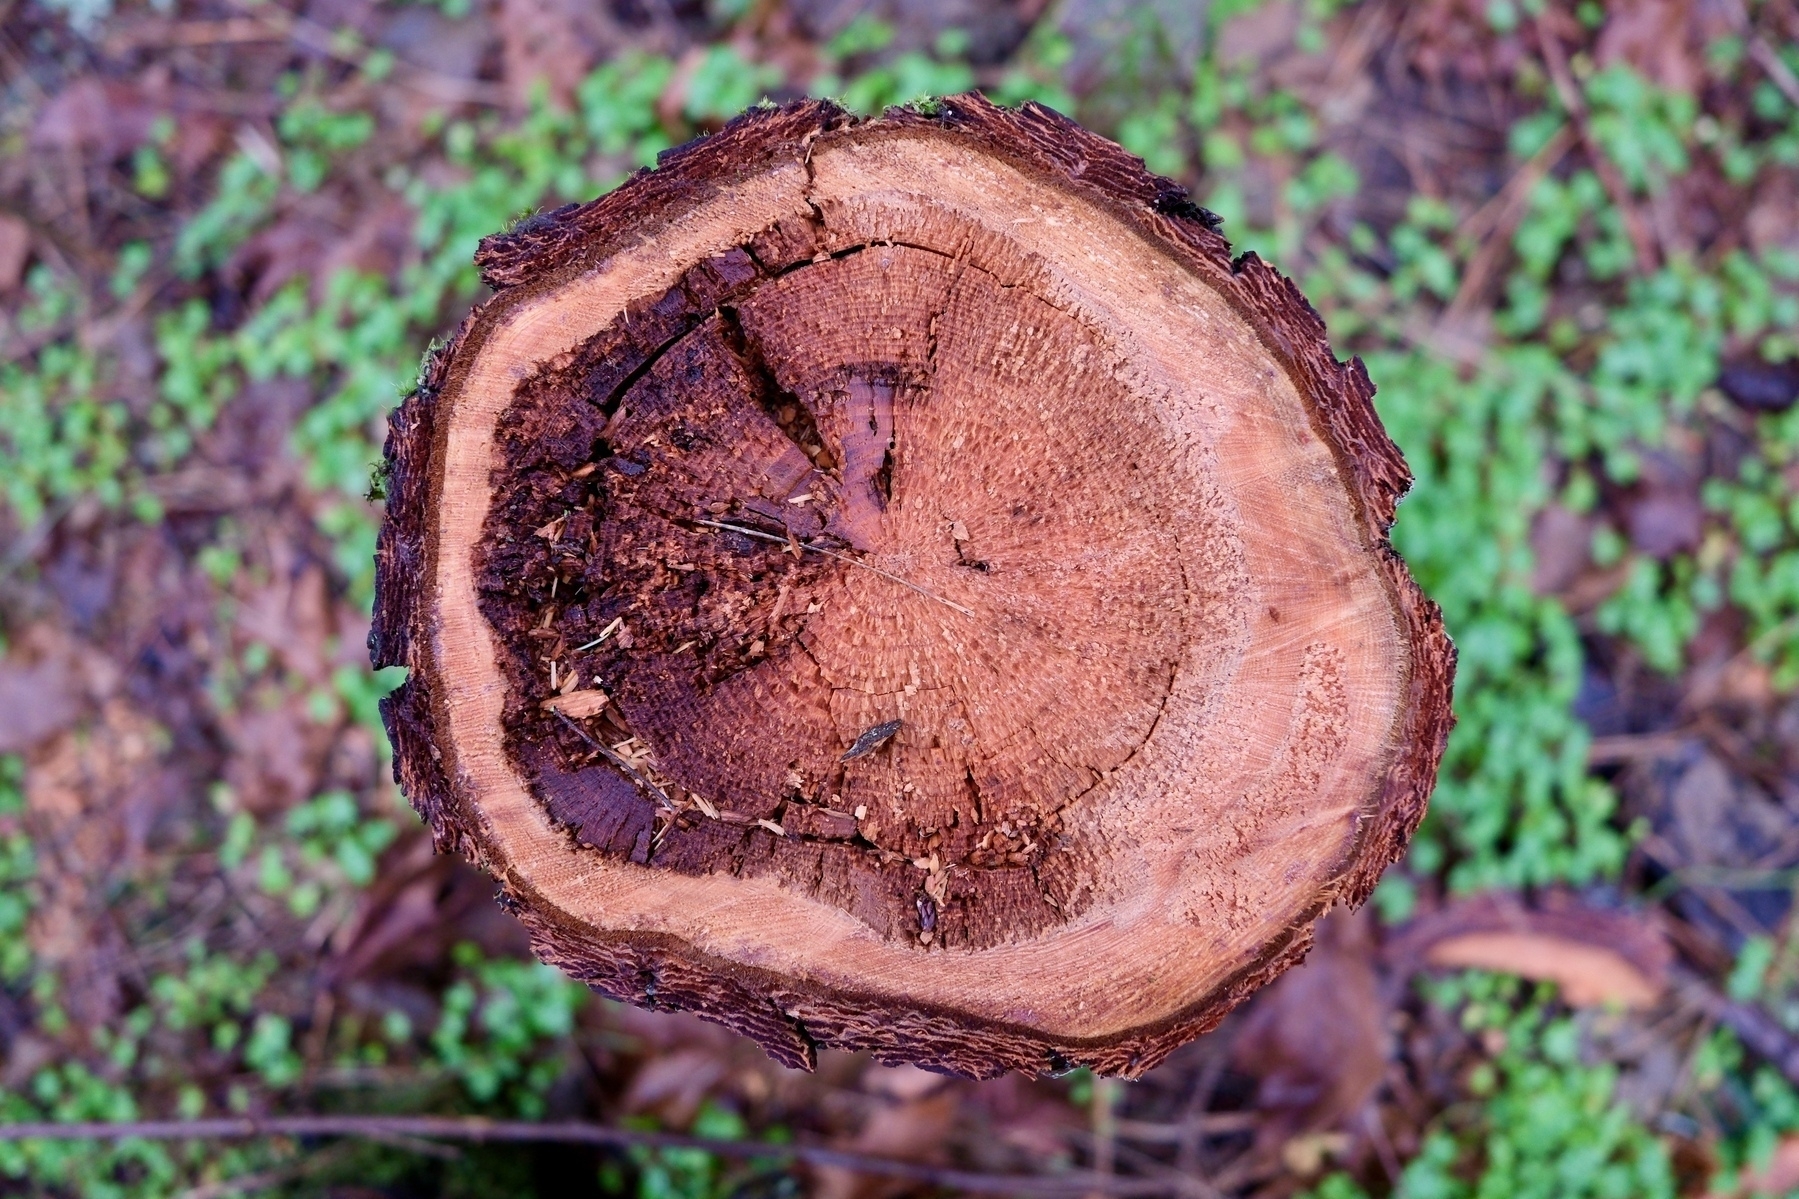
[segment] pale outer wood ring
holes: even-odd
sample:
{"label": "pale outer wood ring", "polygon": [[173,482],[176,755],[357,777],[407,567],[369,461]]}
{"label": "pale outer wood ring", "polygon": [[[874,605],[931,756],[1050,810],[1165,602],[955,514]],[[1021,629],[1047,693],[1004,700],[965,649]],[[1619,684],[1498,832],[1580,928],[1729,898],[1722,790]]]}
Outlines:
{"label": "pale outer wood ring", "polygon": [[[1228,984],[1330,899],[1354,848],[1357,816],[1378,793],[1400,738],[1410,653],[1388,577],[1379,566],[1353,496],[1287,372],[1224,298],[1110,211],[923,127],[874,139],[821,136],[809,156],[732,185],[645,240],[572,277],[504,292],[487,307],[441,400],[441,466],[425,613],[447,735],[438,737],[451,783],[481,820],[490,866],[577,925],[672,936],[712,958],[904,1006],[909,998],[1056,1038],[1103,1039],[1177,1015]],[[804,217],[808,198],[850,219],[846,242],[904,234],[902,212],[921,203],[953,211],[1035,262],[1044,297],[1103,333],[1118,349],[1131,387],[1188,438],[1188,469],[1231,499],[1255,596],[1240,611],[1280,610],[1280,628],[1258,628],[1248,655],[1220,662],[1214,643],[1193,642],[1155,736],[1111,780],[1100,834],[1118,840],[1113,898],[1041,939],[975,951],[924,952],[882,941],[856,919],[761,879],[679,877],[573,848],[529,793],[502,747],[503,685],[492,632],[477,607],[471,556],[485,518],[496,423],[532,365],[568,351],[614,318],[628,299],[661,292],[696,261],[741,244],[779,218]],[[1339,798],[1321,810],[1299,804],[1241,849],[1231,799],[1280,770],[1283,739],[1305,705],[1295,688],[1306,647],[1321,643],[1341,652],[1349,746],[1320,778],[1316,794]],[[1198,358],[1217,371],[1206,392],[1183,384]],[[1234,413],[1216,394],[1256,395]],[[1206,796],[1206,781],[1224,779],[1230,794]],[[1146,841],[1141,830],[1170,830],[1166,839]]]}

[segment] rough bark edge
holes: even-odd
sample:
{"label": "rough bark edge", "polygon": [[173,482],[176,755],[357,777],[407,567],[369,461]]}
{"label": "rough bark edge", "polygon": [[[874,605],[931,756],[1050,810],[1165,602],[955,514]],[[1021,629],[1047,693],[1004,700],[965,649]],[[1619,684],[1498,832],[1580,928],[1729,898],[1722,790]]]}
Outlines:
{"label": "rough bark edge", "polygon": [[640,171],[608,195],[533,218],[481,243],[475,259],[495,293],[551,284],[617,251],[628,236],[650,236],[640,213],[672,219],[729,183],[784,159],[803,159],[816,138],[854,125],[860,136],[927,126],[978,141],[983,148],[1118,214],[1150,240],[1176,254],[1226,298],[1291,371],[1356,501],[1413,651],[1401,745],[1338,873],[1338,881],[1255,961],[1174,1017],[1099,1039],[1070,1039],[874,995],[797,985],[794,980],[713,957],[674,937],[595,930],[563,914],[510,874],[489,850],[480,818],[453,787],[435,731],[444,726],[427,653],[415,653],[412,634],[428,615],[423,583],[436,550],[424,520],[441,482],[443,430],[436,428],[435,404],[457,365],[485,339],[480,322],[492,302],[471,312],[448,345],[428,359],[419,390],[393,414],[387,443],[388,513],[377,548],[375,619],[369,641],[375,666],[407,665],[410,677],[381,706],[395,750],[395,778],[433,832],[438,851],[459,853],[500,878],[503,902],[530,928],[534,952],[611,998],[701,1015],[752,1038],[782,1064],[810,1069],[818,1045],[871,1050],[875,1057],[973,1077],[992,1077],[1011,1069],[1039,1075],[1087,1065],[1102,1074],[1139,1075],[1218,1022],[1254,991],[1305,957],[1316,918],[1336,900],[1363,903],[1386,867],[1402,855],[1424,812],[1453,719],[1450,703],[1455,656],[1436,605],[1423,595],[1388,542],[1387,532],[1412,476],[1372,408],[1373,386],[1360,359],[1340,364],[1329,348],[1322,321],[1292,283],[1251,253],[1232,261],[1228,243],[1178,185],[1149,173],[1140,159],[1039,104],[1008,111],[973,93],[861,123],[827,100],[750,111],[714,135],[665,153],[654,170]]}
{"label": "rough bark edge", "polygon": [[854,123],[856,118],[830,101],[803,101],[785,106],[754,108],[732,120],[722,130],[660,153],[655,168],[641,168],[611,192],[584,204],[572,204],[526,218],[507,232],[482,239],[473,258],[486,284],[497,292],[568,272],[610,253],[619,235],[640,223],[640,213],[662,211],[703,198],[729,179],[756,176],[776,160],[802,161],[807,147],[822,132]]}
{"label": "rough bark edge", "polygon": [[653,1010],[690,1011],[753,1039],[774,1059],[790,1068],[813,1069],[818,1047],[869,1051],[876,1060],[979,1079],[993,1078],[1014,1069],[1032,1075],[1057,1075],[1085,1065],[1102,1074],[1135,1077],[1154,1067],[1180,1046],[1215,1027],[1232,1008],[1304,957],[1312,944],[1312,914],[1263,960],[1230,979],[1206,1004],[1188,1014],[1139,1029],[1124,1037],[1085,1039],[1061,1038],[996,1022],[980,1021],[927,1004],[900,1004],[851,992],[801,987],[782,975],[714,958],[671,936],[648,933],[604,934],[565,917],[524,884],[505,879],[502,902],[529,928],[536,954],[606,997]]}

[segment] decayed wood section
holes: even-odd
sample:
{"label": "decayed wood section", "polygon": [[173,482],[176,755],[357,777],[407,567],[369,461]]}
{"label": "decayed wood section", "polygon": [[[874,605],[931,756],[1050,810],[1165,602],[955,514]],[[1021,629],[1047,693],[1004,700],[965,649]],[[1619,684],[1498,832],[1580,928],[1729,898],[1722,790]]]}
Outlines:
{"label": "decayed wood section", "polygon": [[799,1067],[828,1044],[980,1077],[1011,1069],[1139,1074],[1304,954],[1313,920],[1333,902],[1361,903],[1420,821],[1449,727],[1453,649],[1386,537],[1410,474],[1374,415],[1366,372],[1331,355],[1319,320],[1292,285],[1252,255],[1234,262],[1208,216],[1118,148],[1040,107],[1004,110],[970,95],[860,123],[826,102],[753,111],[591,204],[557,210],[484,243],[477,259],[496,295],[467,319],[392,420],[372,657],[410,672],[384,707],[401,783],[439,841],[492,871],[545,958],[619,1000],[710,1016]]}

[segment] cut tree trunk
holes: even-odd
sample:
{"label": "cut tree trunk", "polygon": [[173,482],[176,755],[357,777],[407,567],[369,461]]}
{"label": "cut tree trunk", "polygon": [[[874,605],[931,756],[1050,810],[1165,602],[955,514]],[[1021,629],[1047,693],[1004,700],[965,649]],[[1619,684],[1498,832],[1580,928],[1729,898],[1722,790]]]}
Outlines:
{"label": "cut tree trunk", "polygon": [[753,111],[591,204],[557,210],[483,243],[477,260],[497,295],[470,316],[393,419],[372,654],[410,673],[384,706],[401,783],[440,841],[491,871],[544,957],[613,998],[720,1020],[796,1067],[829,1044],[979,1077],[1006,1070],[1141,1073],[1304,954],[1314,919],[1333,902],[1361,903],[1421,819],[1448,729],[1453,649],[1386,537],[1409,472],[1375,416],[1365,370],[1334,359],[1317,317],[1289,282],[1251,255],[1233,263],[1211,217],[1120,149],[1039,106],[1007,111],[970,95],[860,123],[826,102]]}

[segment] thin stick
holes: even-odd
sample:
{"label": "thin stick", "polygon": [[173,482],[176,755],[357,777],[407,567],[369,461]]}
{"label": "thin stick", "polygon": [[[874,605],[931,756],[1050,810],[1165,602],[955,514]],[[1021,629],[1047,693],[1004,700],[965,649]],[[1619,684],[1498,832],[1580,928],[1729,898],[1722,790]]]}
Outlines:
{"label": "thin stick", "polygon": [[43,1140],[178,1140],[332,1136],[365,1138],[418,1137],[476,1142],[563,1143],[699,1150],[730,1159],[788,1160],[988,1194],[1077,1194],[1094,1191],[1123,1196],[1166,1194],[1167,1181],[1097,1177],[1086,1171],[1039,1175],[995,1174],[960,1170],[817,1146],[726,1140],[625,1129],[578,1122],[540,1123],[469,1117],[347,1115],[216,1118],[192,1120],[0,1124],[0,1141]]}
{"label": "thin stick", "polygon": [[[1117,1143],[1116,1113],[1122,1087],[1117,1079],[1096,1077],[1091,1080],[1091,1106],[1093,1172],[1102,1177],[1114,1177]],[[1095,1189],[1094,1194],[1104,1193]]]}
{"label": "thin stick", "polygon": [[[1121,1140],[1113,1144],[1114,1156],[1120,1161],[1129,1160],[1142,1176],[1161,1181],[1171,1196],[1191,1196],[1195,1199],[1224,1199],[1223,1195],[1195,1173],[1187,1172],[1159,1160]],[[1099,1146],[1095,1134],[1088,1129],[1068,1128],[1063,1133],[1069,1140],[1085,1145],[1090,1153],[1097,1156]],[[1090,1187],[1091,1194],[1107,1194],[1104,1187]],[[1116,1177],[1116,1174],[1100,1175],[1094,1170],[1089,1170],[1089,1177]]]}
{"label": "thin stick", "polygon": [[228,1196],[250,1194],[272,1188],[293,1180],[307,1172],[306,1167],[312,1164],[309,1158],[286,1166],[199,1185],[179,1193],[175,1199],[224,1199]]}
{"label": "thin stick", "polygon": [[634,769],[627,760],[589,734],[561,710],[552,708],[551,711],[593,749],[622,771],[637,785],[658,797],[664,807],[672,811],[676,807],[664,790]]}
{"label": "thin stick", "polygon": [[1748,43],[1748,56],[1761,67],[1775,85],[1795,106],[1799,106],[1799,79],[1769,43],[1758,34],[1751,34]]}
{"label": "thin stick", "polygon": [[[328,1167],[345,1156],[350,1144],[340,1142],[319,1152],[294,1159],[268,1169],[195,1186],[177,1194],[174,1199],[224,1199],[228,1196],[250,1194],[269,1189]],[[461,1152],[455,1148],[416,1138],[383,1136],[373,1139],[433,1155],[443,1154],[461,1158]]]}
{"label": "thin stick", "polygon": [[934,593],[901,577],[844,554],[805,542],[790,542],[789,538],[781,537],[748,527],[724,522],[696,519],[692,523],[729,531],[780,545],[797,544],[801,549],[828,556],[865,570],[912,590],[927,598],[943,604],[964,615],[971,617],[975,615],[971,609]]}
{"label": "thin stick", "polygon": [[1564,126],[1519,169],[1490,201],[1474,214],[1457,232],[1479,239],[1481,244],[1471,259],[1462,281],[1445,312],[1445,319],[1453,319],[1467,313],[1481,297],[1526,212],[1532,191],[1577,140],[1573,131]]}
{"label": "thin stick", "polygon": [[1556,93],[1581,139],[1594,170],[1618,211],[1634,250],[1639,272],[1646,276],[1653,274],[1658,265],[1658,247],[1621,173],[1592,134],[1588,125],[1588,112],[1584,98],[1572,77],[1564,49],[1548,18],[1549,9],[1543,9],[1535,17],[1535,26],[1546,66]]}

